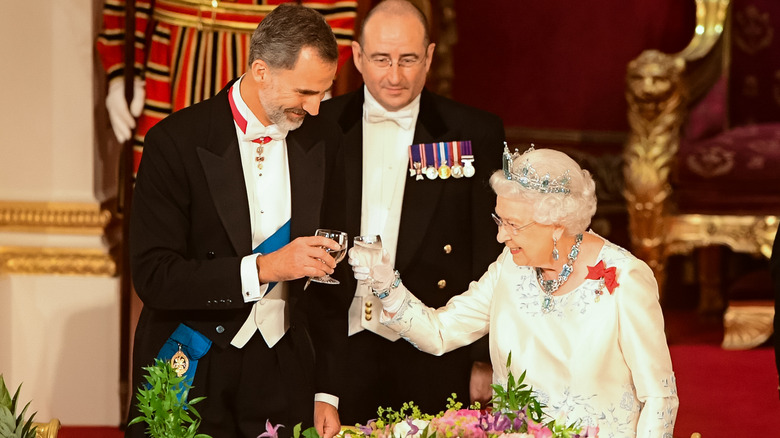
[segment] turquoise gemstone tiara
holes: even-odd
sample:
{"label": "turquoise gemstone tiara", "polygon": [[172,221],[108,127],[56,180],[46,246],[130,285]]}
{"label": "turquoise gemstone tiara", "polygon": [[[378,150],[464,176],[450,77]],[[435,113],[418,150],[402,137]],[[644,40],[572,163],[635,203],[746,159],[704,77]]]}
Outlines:
{"label": "turquoise gemstone tiara", "polygon": [[567,194],[571,192],[568,186],[570,179],[568,170],[558,177],[553,179],[548,173],[540,176],[527,159],[521,169],[514,170],[513,165],[515,159],[535,149],[532,143],[530,148],[521,154],[517,149],[511,154],[505,141],[503,156],[503,169],[506,179],[518,182],[522,187],[544,193],[560,193]]}

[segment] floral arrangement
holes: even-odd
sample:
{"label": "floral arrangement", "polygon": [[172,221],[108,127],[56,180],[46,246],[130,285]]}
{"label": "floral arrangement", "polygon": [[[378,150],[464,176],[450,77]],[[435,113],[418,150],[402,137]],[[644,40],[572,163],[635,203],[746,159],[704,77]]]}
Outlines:
{"label": "floral arrangement", "polygon": [[[365,425],[358,424],[353,427],[342,428],[341,438],[523,438],[598,438],[598,427],[581,427],[577,422],[567,425],[550,418],[543,412],[545,406],[533,395],[533,388],[525,384],[525,372],[517,379],[509,372],[506,388],[496,384],[492,385],[494,395],[490,402],[490,407],[483,410],[479,404],[465,408],[457,401],[455,393],[448,400],[447,409],[435,415],[425,414],[412,402],[405,403],[398,411],[380,407],[378,411],[378,418],[371,420]],[[258,438],[276,438],[276,429],[268,423],[266,432]],[[318,437],[311,429],[303,430],[303,438]],[[301,438],[300,424],[293,432],[293,438]],[[511,352],[507,362],[507,369],[511,362]]]}
{"label": "floral arrangement", "polygon": [[142,422],[146,423],[147,428],[146,433],[153,438],[212,438],[208,435],[197,433],[201,420],[201,416],[193,406],[206,397],[198,397],[191,400],[186,399],[191,388],[187,382],[185,376],[179,376],[170,362],[157,358],[152,366],[142,368],[149,373],[145,377],[148,384],[137,389],[136,397],[138,401],[137,406],[141,414],[130,421],[127,426]]}

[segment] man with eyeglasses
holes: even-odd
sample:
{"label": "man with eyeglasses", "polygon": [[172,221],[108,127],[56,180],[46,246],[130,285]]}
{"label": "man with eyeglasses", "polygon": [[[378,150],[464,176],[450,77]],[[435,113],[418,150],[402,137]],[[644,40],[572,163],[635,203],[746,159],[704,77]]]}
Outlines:
{"label": "man with eyeglasses", "polygon": [[[486,184],[490,173],[499,167],[504,137],[503,123],[499,117],[434,94],[424,88],[436,44],[429,41],[426,18],[420,10],[405,0],[384,0],[366,15],[359,40],[352,43],[353,59],[366,84],[360,89],[324,102],[320,114],[339,123],[345,138],[346,230],[351,236],[379,234],[392,263],[404,273],[404,281],[428,306],[442,306],[481,275],[502,250],[495,239],[496,229],[490,218],[496,200]],[[464,405],[475,399],[485,402],[490,396],[491,371],[486,340],[478,349],[465,348],[437,357],[418,351],[379,323],[380,303],[367,286],[358,286],[350,273],[340,275],[349,304],[349,352],[343,363],[346,385],[340,396],[339,408],[342,424],[363,423],[377,415],[377,406],[399,408],[405,401],[413,401],[425,412],[437,412],[445,408],[448,398],[454,391]],[[429,172],[425,178],[414,173],[411,145],[437,144],[436,157],[462,152],[452,142],[471,141],[473,174],[458,168],[452,155],[445,170]],[[433,148],[429,146],[429,161],[433,164]],[[338,269],[350,268],[345,262]]]}

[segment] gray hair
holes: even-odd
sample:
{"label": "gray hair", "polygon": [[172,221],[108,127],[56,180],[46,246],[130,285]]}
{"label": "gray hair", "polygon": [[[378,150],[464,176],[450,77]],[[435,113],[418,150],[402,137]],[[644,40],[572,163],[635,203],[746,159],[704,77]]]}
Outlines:
{"label": "gray hair", "polygon": [[537,190],[523,187],[517,182],[506,178],[503,170],[496,171],[490,178],[490,185],[496,195],[525,203],[533,210],[532,218],[536,223],[563,226],[567,234],[574,235],[585,231],[596,211],[597,203],[594,180],[589,172],[581,168],[574,160],[564,153],[551,149],[534,149],[515,158],[512,163],[512,169],[521,169],[527,163],[535,169],[539,175],[549,174],[553,179],[562,176],[568,169],[570,182],[568,183],[569,193],[543,193]]}
{"label": "gray hair", "polygon": [[339,55],[336,39],[330,27],[320,13],[312,9],[293,3],[283,3],[274,8],[260,23],[254,32],[250,42],[249,61],[250,68],[255,60],[260,59],[264,61],[272,68],[280,68],[290,70],[294,68],[301,50],[305,47],[312,47],[323,61],[336,63]]}

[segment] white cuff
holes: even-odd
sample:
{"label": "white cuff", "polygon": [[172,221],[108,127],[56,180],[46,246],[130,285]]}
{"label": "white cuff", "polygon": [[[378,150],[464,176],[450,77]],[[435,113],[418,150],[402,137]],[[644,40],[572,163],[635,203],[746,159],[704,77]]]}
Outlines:
{"label": "white cuff", "polygon": [[262,254],[257,253],[246,256],[242,258],[240,268],[242,291],[242,296],[245,303],[258,301],[264,296],[268,288],[268,284],[259,284],[258,269],[256,263],[256,258]]}
{"label": "white cuff", "polygon": [[319,401],[327,403],[333,406],[338,409],[339,402],[339,398],[330,394],[324,393],[316,393],[314,399],[315,402]]}

